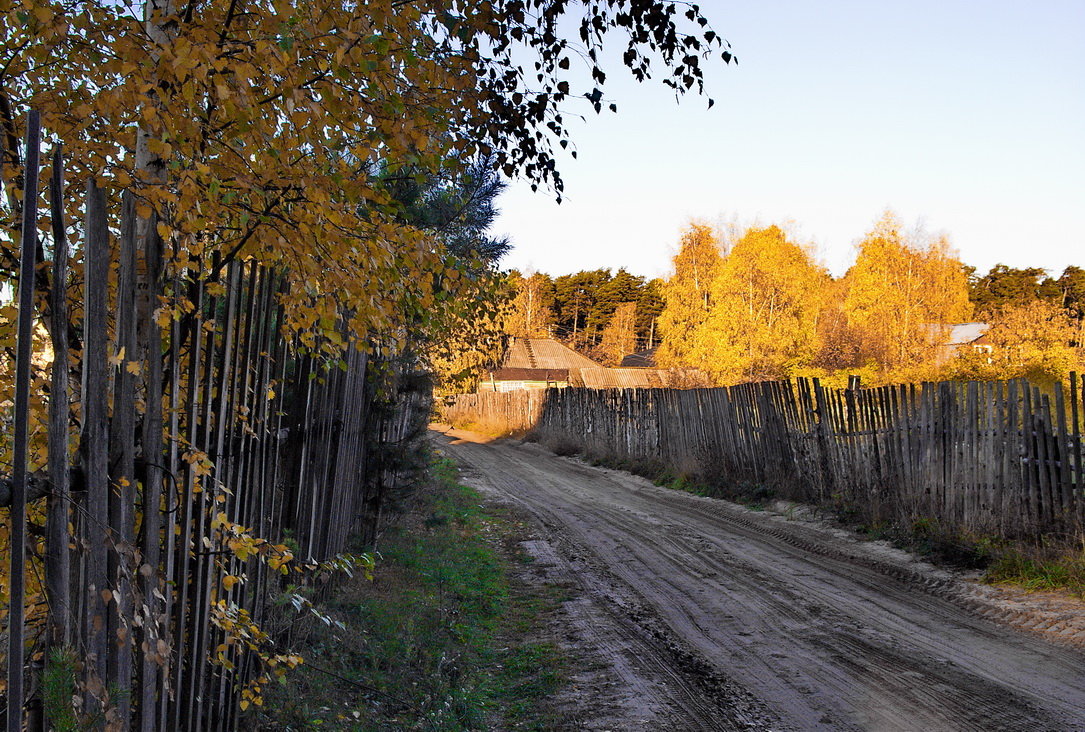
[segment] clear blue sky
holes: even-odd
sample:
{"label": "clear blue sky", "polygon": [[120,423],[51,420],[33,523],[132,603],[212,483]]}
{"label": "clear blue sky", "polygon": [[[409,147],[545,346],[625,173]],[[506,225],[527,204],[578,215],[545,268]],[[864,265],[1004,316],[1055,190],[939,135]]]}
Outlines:
{"label": "clear blue sky", "polygon": [[945,0],[902,2],[811,2],[706,0],[699,3],[715,29],[731,43],[739,65],[712,64],[706,71],[708,92],[717,102],[709,111],[705,99],[690,96],[676,104],[673,93],[654,80],[640,86],[623,72],[610,75],[605,95],[619,105],[618,114],[584,112],[588,120],[572,128],[579,159],[562,158],[566,200],[558,206],[552,196],[515,183],[502,197],[495,233],[509,234],[515,247],[503,266],[561,274],[595,267],[625,267],[638,275],[665,276],[682,229],[690,220],[788,224],[802,242],[816,244],[819,260],[839,276],[852,263],[856,243],[886,208],[892,208],[906,225],[948,235],[963,261],[985,271],[996,263],[1061,270],[1067,265],[1085,263],[1085,0],[1018,2]]}

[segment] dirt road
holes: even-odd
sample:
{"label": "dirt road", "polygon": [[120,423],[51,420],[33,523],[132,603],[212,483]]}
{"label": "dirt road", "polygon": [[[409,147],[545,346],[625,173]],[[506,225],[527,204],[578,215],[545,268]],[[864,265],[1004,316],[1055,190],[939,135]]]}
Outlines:
{"label": "dirt road", "polygon": [[916,730],[1085,730],[1085,653],[1072,645],[1085,639],[1082,616],[1072,608],[1045,625],[1061,643],[1053,643],[994,621],[999,605],[985,591],[882,546],[855,541],[841,531],[809,521],[797,521],[657,487],[641,478],[554,456],[538,446],[511,441],[488,442],[467,432],[434,433],[434,440],[462,466],[465,482],[519,505],[539,522],[535,551],[542,566],[572,576],[586,594],[583,607],[570,613],[569,634],[614,655],[610,662],[628,693],[617,701],[635,706],[618,724],[628,727],[635,716],[640,729]]}

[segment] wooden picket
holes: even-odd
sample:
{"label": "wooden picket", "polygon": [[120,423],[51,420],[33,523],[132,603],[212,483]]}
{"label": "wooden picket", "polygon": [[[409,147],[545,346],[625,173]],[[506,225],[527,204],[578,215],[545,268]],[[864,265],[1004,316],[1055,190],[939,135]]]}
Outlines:
{"label": "wooden picket", "polygon": [[[27,692],[41,685],[25,683],[32,658],[49,658],[49,648],[67,648],[80,663],[79,683],[84,717],[115,729],[225,730],[238,728],[241,694],[269,668],[247,647],[259,627],[275,629],[270,599],[306,579],[298,564],[317,565],[346,551],[358,535],[373,542],[384,496],[406,478],[410,450],[430,413],[428,387],[411,380],[411,364],[383,363],[377,389],[369,356],[348,339],[338,358],[318,357],[284,336],[281,299],[290,289],[286,275],[240,260],[211,259],[198,273],[174,268],[176,252],[164,251],[154,220],[139,222],[130,194],[120,202],[120,226],[111,231],[108,201],[92,179],[86,183],[81,268],[71,268],[64,217],[63,159],[56,151],[49,188],[54,249],[48,278],[35,278],[36,195],[25,196],[24,246],[18,388],[15,410],[16,452],[26,453],[34,288],[52,283],[46,321],[53,349],[49,395],[48,466],[38,466],[35,482],[48,488],[30,497],[18,462],[10,479],[11,605],[3,698],[8,730],[22,730]],[[40,646],[27,653],[23,619],[25,504],[43,494],[48,500],[43,559],[48,612]],[[38,142],[30,125],[25,181],[35,191]],[[81,273],[82,306],[69,307],[71,272]],[[278,562],[287,543],[296,558],[282,575]],[[154,309],[186,313],[161,327]]]}
{"label": "wooden picket", "polygon": [[834,500],[857,509],[872,520],[906,522],[930,518],[948,529],[992,534],[1012,538],[1081,534],[1083,525],[1082,380],[1076,374],[1049,394],[1021,379],[1002,382],[948,382],[864,388],[854,379],[846,389],[827,389],[817,379],[740,385],[715,389],[590,390],[570,388],[461,395],[447,401],[441,417],[457,426],[485,425],[496,434],[530,434],[547,445],[575,445],[589,455],[686,474],[711,484],[762,485],[780,495],[812,501]]}

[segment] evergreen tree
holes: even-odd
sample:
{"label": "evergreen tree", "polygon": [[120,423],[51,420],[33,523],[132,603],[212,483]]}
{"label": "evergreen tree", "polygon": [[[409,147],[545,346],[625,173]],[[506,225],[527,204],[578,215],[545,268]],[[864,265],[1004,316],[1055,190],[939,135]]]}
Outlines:
{"label": "evergreen tree", "polygon": [[637,301],[636,316],[636,333],[638,341],[638,349],[655,347],[660,341],[659,334],[656,330],[658,326],[658,319],[665,307],[663,296],[665,281],[659,278],[655,278],[646,282]]}
{"label": "evergreen tree", "polygon": [[587,323],[595,308],[600,287],[609,281],[611,277],[609,269],[600,269],[561,276],[554,280],[556,321],[556,332],[558,336],[577,347],[596,344],[598,330]]}
{"label": "evergreen tree", "polygon": [[588,328],[601,333],[610,322],[619,304],[638,301],[644,288],[645,278],[630,274],[626,269],[621,268],[615,275],[605,282],[601,282],[595,293],[594,303],[587,317],[586,321]]}
{"label": "evergreen tree", "polygon": [[979,318],[991,317],[998,311],[1008,306],[1022,305],[1031,301],[1041,299],[1054,299],[1060,296],[1060,289],[1056,282],[1047,277],[1044,269],[1035,267],[1021,268],[1012,268],[1002,264],[997,264],[985,275],[978,277],[973,274],[969,284],[969,297]]}

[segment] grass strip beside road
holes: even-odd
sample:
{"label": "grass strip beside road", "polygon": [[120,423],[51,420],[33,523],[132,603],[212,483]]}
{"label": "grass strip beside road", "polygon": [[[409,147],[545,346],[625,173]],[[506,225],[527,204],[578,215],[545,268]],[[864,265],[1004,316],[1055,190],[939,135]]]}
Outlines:
{"label": "grass strip beside road", "polygon": [[455,464],[437,457],[430,467],[431,480],[410,499],[408,508],[386,532],[372,582],[357,576],[344,583],[320,609],[343,625],[342,629],[308,618],[293,645],[306,661],[269,695],[263,709],[251,717],[257,729],[436,730],[549,729],[556,721],[546,703],[563,683],[566,660],[542,630],[546,617],[559,607],[563,596],[553,588],[525,583],[516,571],[516,564],[531,561],[519,548],[518,525],[498,508],[485,507],[478,492],[457,482]]}

